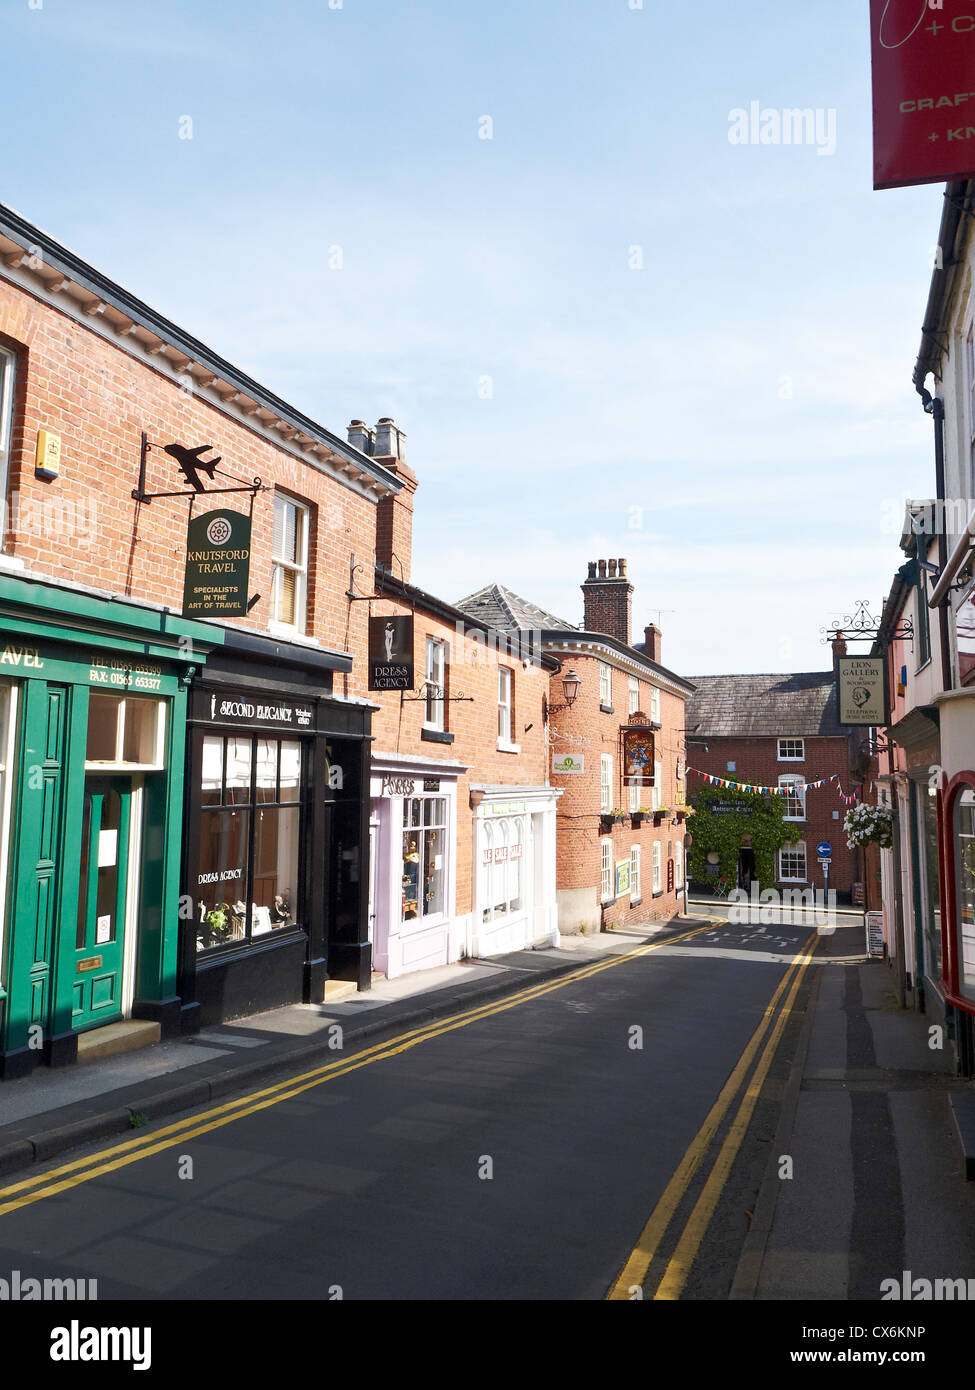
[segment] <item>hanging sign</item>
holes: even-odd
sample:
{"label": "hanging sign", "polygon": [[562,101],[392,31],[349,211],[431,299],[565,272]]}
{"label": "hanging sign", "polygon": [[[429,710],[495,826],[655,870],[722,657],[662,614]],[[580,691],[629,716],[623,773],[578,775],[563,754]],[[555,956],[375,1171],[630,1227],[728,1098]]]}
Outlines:
{"label": "hanging sign", "polygon": [[220,509],[191,518],[187,531],[187,548],[182,611],[185,617],[241,616],[247,612],[251,527],[250,516],[227,509]]}
{"label": "hanging sign", "polygon": [[870,0],[873,92],[874,154],[874,189],[963,179],[975,174],[975,98],[971,74],[975,71],[975,17],[971,5],[957,0]]}
{"label": "hanging sign", "polygon": [[414,682],[414,621],[412,615],[400,616],[374,616],[369,618],[369,690],[412,690]]}
{"label": "hanging sign", "polygon": [[849,726],[884,726],[888,721],[885,694],[885,659],[881,656],[841,656],[837,658],[839,697],[839,724]]}
{"label": "hanging sign", "polygon": [[623,728],[623,745],[624,775],[629,785],[654,786],[654,734],[644,728]]}

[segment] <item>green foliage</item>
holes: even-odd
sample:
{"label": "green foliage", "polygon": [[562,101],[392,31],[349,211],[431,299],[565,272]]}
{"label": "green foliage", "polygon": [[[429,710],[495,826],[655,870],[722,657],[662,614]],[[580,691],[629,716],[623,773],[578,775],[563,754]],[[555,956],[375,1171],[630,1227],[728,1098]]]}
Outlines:
{"label": "green foliage", "polygon": [[[737,885],[739,853],[744,838],[750,837],[755,859],[755,873],[760,889],[774,888],[776,880],[776,852],[798,835],[799,831],[784,820],[784,798],[778,793],[766,794],[746,791],[737,787],[725,788],[707,784],[699,788],[692,798],[695,811],[691,828],[693,842],[688,855],[688,870],[691,880],[701,884],[708,883],[707,854],[716,852],[720,855],[719,876]],[[714,814],[714,804],[720,802],[740,803],[742,808],[723,814]]]}

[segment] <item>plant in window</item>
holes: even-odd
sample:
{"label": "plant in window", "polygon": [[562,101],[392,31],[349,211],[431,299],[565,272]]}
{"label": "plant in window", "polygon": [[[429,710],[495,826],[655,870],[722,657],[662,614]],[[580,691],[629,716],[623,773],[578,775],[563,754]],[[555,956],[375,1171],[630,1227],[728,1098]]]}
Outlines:
{"label": "plant in window", "polygon": [[875,844],[882,848],[891,848],[893,843],[892,828],[892,812],[890,808],[860,804],[848,811],[844,820],[844,830],[847,835],[847,842],[850,849],[870,844]]}

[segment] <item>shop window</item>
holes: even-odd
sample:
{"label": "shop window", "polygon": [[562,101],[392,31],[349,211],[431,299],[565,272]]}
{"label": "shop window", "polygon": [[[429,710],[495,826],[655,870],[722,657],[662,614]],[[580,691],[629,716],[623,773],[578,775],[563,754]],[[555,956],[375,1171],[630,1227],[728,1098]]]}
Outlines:
{"label": "shop window", "polygon": [[524,904],[524,853],[528,830],[524,818],[501,819],[485,821],[483,825],[481,883],[482,921],[487,922],[521,911]]}
{"label": "shop window", "polygon": [[306,625],[309,524],[309,508],[276,492],[274,499],[274,516],[272,546],[271,618],[274,623],[304,633]]}
{"label": "shop window", "polygon": [[197,879],[198,949],[206,950],[254,939],[275,930],[298,925],[301,828],[302,751],[300,741],[247,737],[207,736],[203,739],[200,829]]}
{"label": "shop window", "polygon": [[441,915],[445,912],[446,839],[446,798],[406,798],[403,803],[402,874],[402,920],[408,922]]}
{"label": "shop window", "polygon": [[631,903],[641,899],[641,847],[636,845],[631,848],[630,861],[630,893]]}
{"label": "shop window", "polygon": [[612,707],[612,671],[610,666],[604,663],[599,663],[599,679],[600,705],[607,707]]}
{"label": "shop window", "polygon": [[920,804],[921,844],[924,867],[922,901],[926,965],[926,973],[933,982],[940,983],[942,974],[942,931],[940,897],[937,803],[937,791],[923,785],[915,787],[915,793]]}
{"label": "shop window", "polygon": [[640,705],[639,703],[640,699],[639,682],[637,678],[631,676],[628,680],[628,713],[631,715],[639,711]]}
{"label": "shop window", "polygon": [[446,726],[445,676],[446,668],[446,643],[429,636],[426,640],[425,673],[425,692],[424,723],[426,727],[438,731],[444,731]]}
{"label": "shop window", "polygon": [[602,754],[600,760],[600,807],[602,812],[610,812],[613,808],[612,796],[613,770],[613,759],[611,754]]}
{"label": "shop window", "polygon": [[86,749],[86,768],[91,771],[138,768],[159,770],[165,765],[165,709],[164,702],[135,697],[104,694],[94,691],[90,692]]}
{"label": "shop window", "polygon": [[4,349],[0,349],[0,538],[3,533],[3,519],[6,514],[6,502],[10,471],[10,456],[13,428],[14,372],[15,360],[12,354]]}
{"label": "shop window", "polygon": [[783,798],[783,819],[790,821],[806,821],[806,790],[799,785],[802,780],[797,774],[779,776],[778,785]]}
{"label": "shop window", "polygon": [[601,882],[600,887],[601,901],[605,903],[613,900],[615,896],[614,866],[613,859],[613,840],[604,838],[601,842]]}
{"label": "shop window", "polygon": [[660,724],[660,693],[659,689],[655,687],[651,687],[651,701],[650,714],[651,722]]}
{"label": "shop window", "polygon": [[956,797],[953,818],[957,925],[959,948],[959,991],[970,998],[975,996],[975,791],[966,786]]}
{"label": "shop window", "polygon": [[794,739],[780,737],[777,741],[778,748],[777,759],[781,761],[804,761],[804,740],[800,738]]}
{"label": "shop window", "polygon": [[683,846],[678,840],[674,846],[674,882],[675,890],[680,890],[683,886]]}
{"label": "shop window", "polygon": [[17,688],[7,685],[0,685],[0,948],[3,942],[5,918],[5,894],[7,879],[7,857],[10,838],[10,816],[12,793],[14,734],[16,711]]}
{"label": "shop window", "polygon": [[806,860],[806,847],[804,842],[800,841],[786,846],[779,851],[779,880],[785,882],[805,882],[807,877]]}

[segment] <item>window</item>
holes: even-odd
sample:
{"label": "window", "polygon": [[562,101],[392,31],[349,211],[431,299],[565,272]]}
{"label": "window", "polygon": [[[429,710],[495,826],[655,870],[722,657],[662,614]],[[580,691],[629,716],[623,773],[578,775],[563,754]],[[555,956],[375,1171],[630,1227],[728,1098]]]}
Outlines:
{"label": "window", "polygon": [[309,509],[302,504],[276,493],[274,499],[274,514],[272,554],[271,617],[273,622],[304,633],[306,622],[309,520]]}
{"label": "window", "polygon": [[655,841],[653,845],[653,891],[655,894],[662,891],[662,849],[661,842]]}
{"label": "window", "polygon": [[917,671],[930,661],[931,653],[929,611],[927,604],[928,597],[926,572],[917,565],[916,616],[915,630],[918,635],[918,648]]}
{"label": "window", "polygon": [[784,800],[783,816],[785,820],[796,821],[804,821],[806,817],[806,790],[796,785],[803,780],[796,774],[780,776],[778,780],[779,788]]}
{"label": "window", "polygon": [[658,760],[654,760],[654,781],[652,791],[652,809],[656,811],[660,809],[662,805],[662,763]]}
{"label": "window", "polygon": [[736,772],[736,761],[728,761],[726,764],[726,770],[729,772]]}
{"label": "window", "polygon": [[683,844],[678,840],[674,845],[674,884],[675,890],[679,890],[683,888]]}
{"label": "window", "polygon": [[161,769],[165,763],[165,722],[163,702],[137,697],[103,694],[93,690],[90,694],[86,750],[86,768],[91,771],[107,770],[111,767],[138,767]]}
{"label": "window", "polygon": [[513,672],[510,668],[498,667],[498,743],[508,745],[512,744],[512,706]]}
{"label": "window", "polygon": [[12,767],[16,713],[17,688],[9,685],[0,685],[0,946],[3,942],[4,914],[4,898],[7,879],[7,853],[9,841],[9,823],[12,788]]}
{"label": "window", "polygon": [[639,811],[641,803],[641,795],[642,789],[640,783],[633,779],[628,779],[629,787],[629,808],[631,812]]}
{"label": "window", "polygon": [[639,682],[637,678],[630,676],[628,682],[628,713],[631,715],[639,711],[640,705],[640,697]]}
{"label": "window", "polygon": [[660,693],[659,689],[655,687],[651,687],[651,699],[650,714],[651,722],[660,724]]}
{"label": "window", "polygon": [[445,693],[446,643],[429,636],[426,640],[425,673],[425,695],[424,724],[429,728],[440,731],[445,730]]}
{"label": "window", "polygon": [[197,882],[197,949],[207,950],[247,941],[277,929],[296,926],[298,918],[301,799],[303,783],[301,743],[295,740],[209,735],[203,738]]}
{"label": "window", "polygon": [[[4,349],[0,349],[0,505],[5,516],[7,491],[9,479],[9,463],[12,432],[14,371],[14,356]],[[0,536],[2,536],[3,523],[0,519]]]}
{"label": "window", "polygon": [[600,663],[599,668],[600,690],[600,705],[609,707],[612,707],[612,671],[610,666],[604,663]]}
{"label": "window", "polygon": [[602,839],[601,844],[601,901],[605,903],[615,898],[615,882],[613,856],[613,843],[611,839]]}
{"label": "window", "polygon": [[777,756],[779,761],[804,761],[804,740],[800,738],[779,738],[778,743],[778,752]]}
{"label": "window", "polygon": [[613,809],[612,795],[613,791],[613,759],[611,754],[602,754],[600,761],[600,810],[607,813]]}
{"label": "window", "polygon": [[635,845],[631,848],[630,861],[630,897],[632,903],[641,899],[641,847]]}
{"label": "window", "polygon": [[403,803],[402,872],[402,920],[408,922],[445,913],[446,824],[446,798],[406,798]]}
{"label": "window", "polygon": [[779,853],[779,881],[806,882],[806,847],[804,842],[800,841],[783,847]]}

